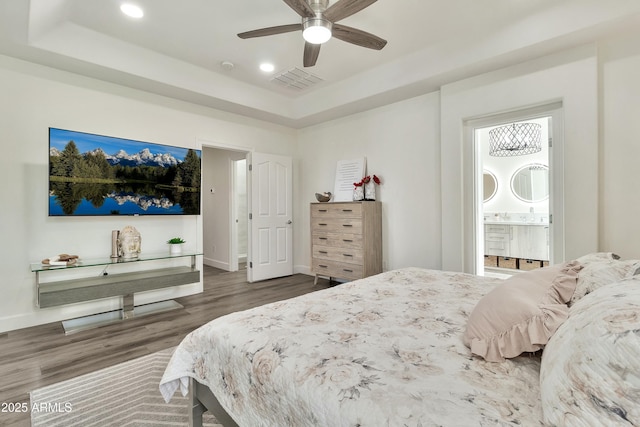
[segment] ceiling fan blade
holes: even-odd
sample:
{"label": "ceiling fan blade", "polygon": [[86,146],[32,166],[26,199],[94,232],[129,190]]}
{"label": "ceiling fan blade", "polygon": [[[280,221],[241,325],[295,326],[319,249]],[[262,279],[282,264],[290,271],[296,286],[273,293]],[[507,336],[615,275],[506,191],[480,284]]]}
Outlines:
{"label": "ceiling fan blade", "polygon": [[329,7],[323,14],[325,18],[332,22],[337,22],[360,11],[376,2],[378,0],[341,0]]}
{"label": "ceiling fan blade", "polygon": [[304,0],[283,0],[287,5],[302,17],[314,17],[315,13],[308,3]]}
{"label": "ceiling fan blade", "polygon": [[315,65],[318,57],[321,45],[319,44],[313,44],[306,42],[305,43],[303,62],[304,67],[311,67]]}
{"label": "ceiling fan blade", "polygon": [[285,25],[270,27],[239,33],[238,36],[243,39],[258,37],[267,36],[295,31],[302,30],[302,24],[288,24],[290,25]]}
{"label": "ceiling fan blade", "polygon": [[380,50],[387,44],[387,41],[379,37],[364,31],[354,28],[339,24],[334,24],[333,26],[332,33],[333,37],[337,38],[343,41],[367,48],[371,49]]}

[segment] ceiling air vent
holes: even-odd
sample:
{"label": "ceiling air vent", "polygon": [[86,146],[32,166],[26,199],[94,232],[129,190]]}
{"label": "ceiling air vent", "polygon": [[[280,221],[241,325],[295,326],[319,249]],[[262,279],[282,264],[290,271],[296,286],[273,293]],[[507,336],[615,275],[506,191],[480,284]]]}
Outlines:
{"label": "ceiling air vent", "polygon": [[295,67],[287,71],[282,72],[274,76],[271,81],[279,85],[298,91],[304,90],[324,80],[312,74]]}

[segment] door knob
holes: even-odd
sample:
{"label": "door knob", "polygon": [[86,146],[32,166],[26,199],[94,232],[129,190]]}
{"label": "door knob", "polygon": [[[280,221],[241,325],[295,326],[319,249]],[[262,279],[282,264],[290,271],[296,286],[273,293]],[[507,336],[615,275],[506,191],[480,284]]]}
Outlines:
{"label": "door knob", "polygon": [[292,224],[292,220],[288,220],[287,223],[288,224]]}

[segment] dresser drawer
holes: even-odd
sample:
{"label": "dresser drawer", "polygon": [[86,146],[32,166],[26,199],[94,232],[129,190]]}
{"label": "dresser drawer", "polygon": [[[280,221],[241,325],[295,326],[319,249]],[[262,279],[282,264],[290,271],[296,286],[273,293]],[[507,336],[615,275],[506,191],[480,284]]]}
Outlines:
{"label": "dresser drawer", "polygon": [[325,203],[321,204],[311,204],[311,216],[317,218],[360,218],[362,215],[362,205],[359,203]]}
{"label": "dresser drawer", "polygon": [[311,227],[312,233],[325,232],[330,232],[354,234],[362,234],[362,218],[325,218],[311,217]]}
{"label": "dresser drawer", "polygon": [[312,234],[312,245],[331,246],[338,248],[346,248],[361,249],[363,242],[363,238],[362,234],[348,234],[324,232],[317,232]]}
{"label": "dresser drawer", "polygon": [[363,269],[362,265],[344,263],[336,261],[318,259],[314,257],[312,266],[313,270],[313,273],[325,276],[339,278],[356,280],[363,277]]}
{"label": "dresser drawer", "polygon": [[331,247],[327,246],[313,245],[313,257],[315,258],[350,263],[359,264],[363,264],[363,255],[362,251],[358,249],[340,248]]}

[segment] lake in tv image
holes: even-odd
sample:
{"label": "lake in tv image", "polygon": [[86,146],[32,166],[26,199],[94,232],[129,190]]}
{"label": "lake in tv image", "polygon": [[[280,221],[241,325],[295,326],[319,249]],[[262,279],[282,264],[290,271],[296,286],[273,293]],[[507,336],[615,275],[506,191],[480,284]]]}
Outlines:
{"label": "lake in tv image", "polygon": [[147,215],[200,215],[201,176],[201,150],[164,145],[54,128],[49,128],[49,216]]}

